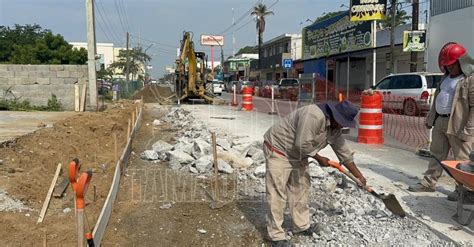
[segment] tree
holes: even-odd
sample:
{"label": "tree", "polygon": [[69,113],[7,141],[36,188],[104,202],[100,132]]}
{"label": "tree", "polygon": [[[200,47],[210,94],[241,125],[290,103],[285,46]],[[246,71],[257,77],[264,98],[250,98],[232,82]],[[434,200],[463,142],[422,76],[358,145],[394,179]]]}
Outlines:
{"label": "tree", "polygon": [[[406,11],[402,9],[403,10],[397,10],[396,17],[396,22],[395,27],[407,24],[409,22],[407,21],[411,19],[411,16],[408,15]],[[387,17],[386,19],[381,21],[381,22],[383,29],[390,29],[392,25],[392,11],[388,9],[387,12]]]}
{"label": "tree", "polygon": [[243,54],[252,54],[258,52],[258,51],[257,47],[253,46],[246,46],[240,49],[239,50],[236,55]]}
{"label": "tree", "polygon": [[257,5],[256,5],[251,13],[252,16],[255,16],[256,20],[256,27],[258,38],[258,52],[259,56],[258,65],[258,69],[261,70],[261,62],[262,58],[261,53],[261,48],[262,44],[263,34],[265,30],[265,26],[266,22],[265,21],[265,17],[269,15],[274,15],[274,11],[268,11],[267,7],[265,4],[261,3]]}
{"label": "tree", "polygon": [[75,49],[59,34],[53,34],[49,29],[42,29],[38,24],[22,26],[17,24],[12,27],[0,26],[0,63],[33,64],[85,64],[87,61],[87,51],[83,48],[79,49]]}
{"label": "tree", "polygon": [[136,47],[127,51],[123,49],[119,51],[118,60],[110,65],[110,68],[114,70],[120,70],[119,74],[124,75],[127,67],[127,53],[130,59],[129,62],[129,71],[132,76],[132,80],[140,73],[144,73],[142,68],[145,64],[151,60],[151,57],[145,53],[143,51],[142,47]]}

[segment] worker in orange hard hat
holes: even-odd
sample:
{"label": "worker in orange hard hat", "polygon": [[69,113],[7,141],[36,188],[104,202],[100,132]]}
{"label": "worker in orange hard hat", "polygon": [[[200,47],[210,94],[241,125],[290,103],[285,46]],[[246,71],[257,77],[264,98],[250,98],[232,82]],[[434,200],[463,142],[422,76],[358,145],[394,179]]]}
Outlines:
{"label": "worker in orange hard hat", "polygon": [[[455,160],[468,160],[474,139],[474,77],[473,73],[474,65],[473,59],[469,56],[466,49],[461,44],[453,42],[449,42],[441,49],[438,60],[440,68],[445,74],[437,88],[434,96],[434,100],[425,122],[427,128],[433,128],[432,133],[432,142],[430,146],[430,150],[431,154],[440,160],[446,160],[450,150],[452,150]],[[409,187],[409,190],[415,192],[434,192],[436,183],[444,169],[433,158],[430,163],[422,181],[418,184]],[[457,200],[458,194],[456,191],[448,195],[448,200]]]}

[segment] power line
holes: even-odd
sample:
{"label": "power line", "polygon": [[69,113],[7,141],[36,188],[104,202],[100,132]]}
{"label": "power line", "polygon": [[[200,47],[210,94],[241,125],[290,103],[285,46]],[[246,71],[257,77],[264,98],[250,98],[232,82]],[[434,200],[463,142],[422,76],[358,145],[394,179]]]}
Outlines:
{"label": "power line", "polygon": [[131,31],[129,19],[125,8],[124,5],[123,0],[119,0],[119,7],[121,7],[125,22],[126,26],[128,31]]}
{"label": "power line", "polygon": [[114,2],[115,6],[119,19],[123,32],[126,33],[127,31],[127,30],[124,25],[124,23],[122,19],[121,13],[118,6],[117,1],[119,0],[115,0]]}
{"label": "power line", "polygon": [[240,22],[244,19],[249,16],[250,12],[251,13],[255,6],[256,6],[263,1],[262,0],[258,0],[257,3],[256,3],[240,17],[237,21],[233,23],[225,29],[217,34],[222,34],[233,28]]}
{"label": "power line", "polygon": [[134,34],[132,34],[134,37],[140,40],[145,41],[150,43],[154,43],[160,45],[174,48],[178,48],[177,47],[176,45],[172,45],[163,43],[149,39],[145,38],[141,36],[139,37]]}
{"label": "power line", "polygon": [[112,41],[113,43],[113,36],[110,31],[101,11],[97,4],[97,1],[94,1],[95,8],[97,9],[97,12],[99,16],[102,21],[103,26],[101,25],[99,25],[99,27],[102,31],[106,37],[109,42]]}
{"label": "power line", "polygon": [[100,0],[96,0],[96,2],[98,2],[100,8],[106,24],[109,28],[110,33],[112,34],[114,40],[119,44],[122,39],[120,38],[122,37],[121,35],[117,35],[115,28],[113,28],[112,22],[111,22],[107,12],[104,7],[103,3]]}
{"label": "power line", "polygon": [[[235,30],[233,31],[228,32],[222,35],[228,35],[232,33],[232,32],[236,32],[240,30],[244,27],[248,25],[253,19],[252,17],[251,19],[250,19],[245,23]],[[273,4],[268,7],[268,10],[272,9],[279,1],[280,0],[276,0]]]}

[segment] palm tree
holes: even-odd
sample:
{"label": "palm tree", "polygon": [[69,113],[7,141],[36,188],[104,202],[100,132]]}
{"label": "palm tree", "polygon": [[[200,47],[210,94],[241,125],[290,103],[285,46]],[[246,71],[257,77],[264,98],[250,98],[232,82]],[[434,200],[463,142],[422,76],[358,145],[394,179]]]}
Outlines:
{"label": "palm tree", "polygon": [[258,38],[258,52],[259,56],[258,63],[258,70],[262,69],[261,68],[261,62],[262,58],[261,53],[262,37],[265,30],[265,17],[268,15],[274,15],[274,11],[268,11],[267,7],[265,4],[261,3],[257,5],[256,5],[251,13],[252,16],[255,16],[256,20],[256,27]]}

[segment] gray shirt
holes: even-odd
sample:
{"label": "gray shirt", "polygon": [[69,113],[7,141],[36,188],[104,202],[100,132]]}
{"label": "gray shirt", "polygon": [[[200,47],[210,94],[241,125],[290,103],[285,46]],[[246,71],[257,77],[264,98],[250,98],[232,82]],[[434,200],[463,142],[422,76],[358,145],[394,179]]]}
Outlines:
{"label": "gray shirt", "polygon": [[317,105],[313,104],[299,108],[291,113],[267,131],[264,136],[264,140],[269,143],[272,147],[285,154],[290,160],[302,160],[314,155],[329,144],[336,154],[341,163],[346,164],[353,161],[353,153],[346,145],[340,129],[331,129],[329,120]]}

